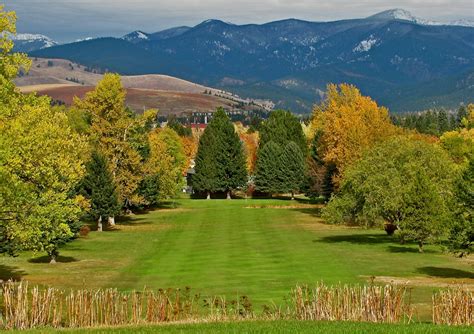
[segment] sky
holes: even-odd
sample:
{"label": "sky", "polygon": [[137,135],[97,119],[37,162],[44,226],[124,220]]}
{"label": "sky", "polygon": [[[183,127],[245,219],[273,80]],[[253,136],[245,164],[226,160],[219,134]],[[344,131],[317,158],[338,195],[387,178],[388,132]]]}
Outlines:
{"label": "sky", "polygon": [[394,8],[402,8],[419,17],[444,21],[466,18],[470,19],[474,18],[474,0],[407,0],[395,1],[373,0],[237,0],[230,1],[216,0],[3,0],[6,9],[16,11],[18,16],[17,28],[19,33],[37,33],[46,35],[60,42],[74,41],[81,38],[103,36],[120,36],[135,30],[140,30],[151,33],[172,27],[185,25],[193,26],[207,19],[219,19],[237,24],[260,23],[289,18],[295,18],[313,21],[329,21],[341,19],[366,17],[381,11]]}

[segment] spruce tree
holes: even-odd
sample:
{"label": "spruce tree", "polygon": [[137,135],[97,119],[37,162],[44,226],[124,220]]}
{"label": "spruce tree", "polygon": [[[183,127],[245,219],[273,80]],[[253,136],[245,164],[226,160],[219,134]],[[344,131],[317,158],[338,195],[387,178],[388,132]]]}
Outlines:
{"label": "spruce tree", "polygon": [[216,155],[215,161],[217,165],[217,178],[218,190],[226,193],[229,200],[231,197],[231,192],[236,189],[245,185],[247,178],[246,159],[244,153],[243,146],[233,124],[222,108],[219,108],[215,114],[212,121],[216,137],[217,146],[215,151]]}
{"label": "spruce tree", "polygon": [[268,194],[274,194],[282,191],[282,159],[283,151],[280,145],[270,140],[264,147],[260,149],[257,159],[255,177],[255,187],[257,191]]}
{"label": "spruce tree", "polygon": [[267,120],[262,123],[260,131],[260,147],[264,147],[270,140],[278,144],[282,147],[285,147],[288,142],[292,141],[296,143],[305,157],[307,153],[307,142],[301,125],[298,119],[290,111],[278,110],[272,112]]}
{"label": "spruce tree", "polygon": [[239,187],[244,186],[247,178],[246,163],[242,145],[231,121],[222,108],[218,108],[212,120],[202,136],[200,140],[196,161],[195,174],[193,177],[193,186],[197,191],[206,192],[209,199],[212,192],[226,192],[229,199],[232,191]]}
{"label": "spruce tree", "polygon": [[91,207],[90,214],[98,223],[98,231],[102,231],[102,220],[107,217],[112,217],[119,212],[121,207],[119,203],[115,185],[105,157],[97,152],[92,152],[91,160],[86,165],[86,174],[82,181],[81,188],[81,192],[91,201]]}
{"label": "spruce tree", "polygon": [[305,160],[301,151],[297,144],[292,141],[285,146],[281,160],[281,169],[282,189],[285,192],[291,192],[291,198],[294,199],[294,193],[299,192],[303,185],[305,177]]}

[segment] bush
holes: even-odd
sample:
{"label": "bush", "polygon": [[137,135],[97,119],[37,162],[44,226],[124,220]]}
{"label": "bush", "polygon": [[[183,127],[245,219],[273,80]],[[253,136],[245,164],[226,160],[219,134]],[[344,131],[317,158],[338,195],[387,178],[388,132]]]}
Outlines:
{"label": "bush", "polygon": [[84,225],[80,228],[79,233],[81,237],[86,237],[89,233],[91,229],[90,228],[88,225]]}

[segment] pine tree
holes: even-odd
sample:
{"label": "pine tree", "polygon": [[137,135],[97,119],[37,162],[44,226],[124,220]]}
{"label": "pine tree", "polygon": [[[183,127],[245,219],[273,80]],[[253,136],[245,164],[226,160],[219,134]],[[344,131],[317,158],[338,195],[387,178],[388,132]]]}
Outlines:
{"label": "pine tree", "polygon": [[200,140],[198,151],[196,158],[196,172],[193,178],[193,187],[198,191],[207,193],[209,199],[212,192],[226,192],[229,199],[233,190],[245,185],[247,176],[246,165],[246,161],[242,145],[231,121],[222,108],[219,108],[213,116],[212,120],[204,132]]}
{"label": "pine tree", "polygon": [[291,198],[294,199],[294,194],[302,188],[305,176],[305,161],[302,153],[300,149],[296,143],[291,141],[285,147],[283,151],[282,160],[281,158],[282,189],[285,192],[291,192]]}
{"label": "pine tree", "polygon": [[264,147],[259,150],[256,164],[255,181],[255,186],[257,191],[268,194],[274,194],[282,191],[282,159],[283,151],[281,146],[270,140]]}
{"label": "pine tree", "polygon": [[96,152],[92,152],[91,160],[86,164],[86,174],[81,184],[81,192],[91,201],[91,208],[90,213],[93,218],[97,220],[98,224],[98,231],[102,231],[102,220],[107,217],[111,217],[118,213],[120,209],[120,205],[119,203],[115,185],[105,157]]}

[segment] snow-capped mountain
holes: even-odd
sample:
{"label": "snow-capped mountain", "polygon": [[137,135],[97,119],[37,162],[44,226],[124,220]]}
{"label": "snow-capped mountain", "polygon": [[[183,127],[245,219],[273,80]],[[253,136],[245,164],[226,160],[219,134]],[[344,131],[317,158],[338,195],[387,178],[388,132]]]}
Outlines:
{"label": "snow-capped mountain", "polygon": [[[37,57],[70,59],[79,63],[122,73],[133,74],[161,73],[233,91],[243,96],[264,97],[279,101],[277,107],[299,111],[309,111],[329,82],[346,82],[356,84],[364,92],[396,111],[417,110],[431,106],[432,101],[448,106],[471,101],[473,96],[474,46],[474,28],[434,24],[417,18],[408,12],[401,10],[392,10],[377,14],[369,18],[326,22],[312,22],[290,19],[260,24],[236,25],[217,20],[205,21],[191,28],[183,27],[152,34],[138,32],[130,33],[133,43],[125,39],[109,38],[96,39],[86,42],[63,45],[36,51],[29,54]],[[436,85],[439,97],[427,99],[426,84]],[[440,96],[447,87],[452,87],[449,97]],[[408,91],[413,98],[409,101],[401,98]]]}
{"label": "snow-capped mountain", "polygon": [[429,20],[414,16],[413,14],[406,10],[402,9],[391,9],[376,14],[369,17],[366,19],[381,20],[400,20],[409,21],[421,25],[428,25],[439,26],[444,25],[453,26],[457,26],[474,27],[474,20],[463,19],[452,21],[445,22],[439,21]]}
{"label": "snow-capped mountain", "polygon": [[14,47],[14,51],[21,52],[29,52],[35,50],[47,48],[53,46],[58,45],[58,43],[47,36],[39,34],[35,34],[21,33],[22,34],[13,35],[12,38],[14,42],[15,46]]}
{"label": "snow-capped mountain", "polygon": [[122,39],[132,43],[137,43],[145,41],[149,39],[149,34],[142,31],[136,30],[138,31],[134,31],[122,37]]}

